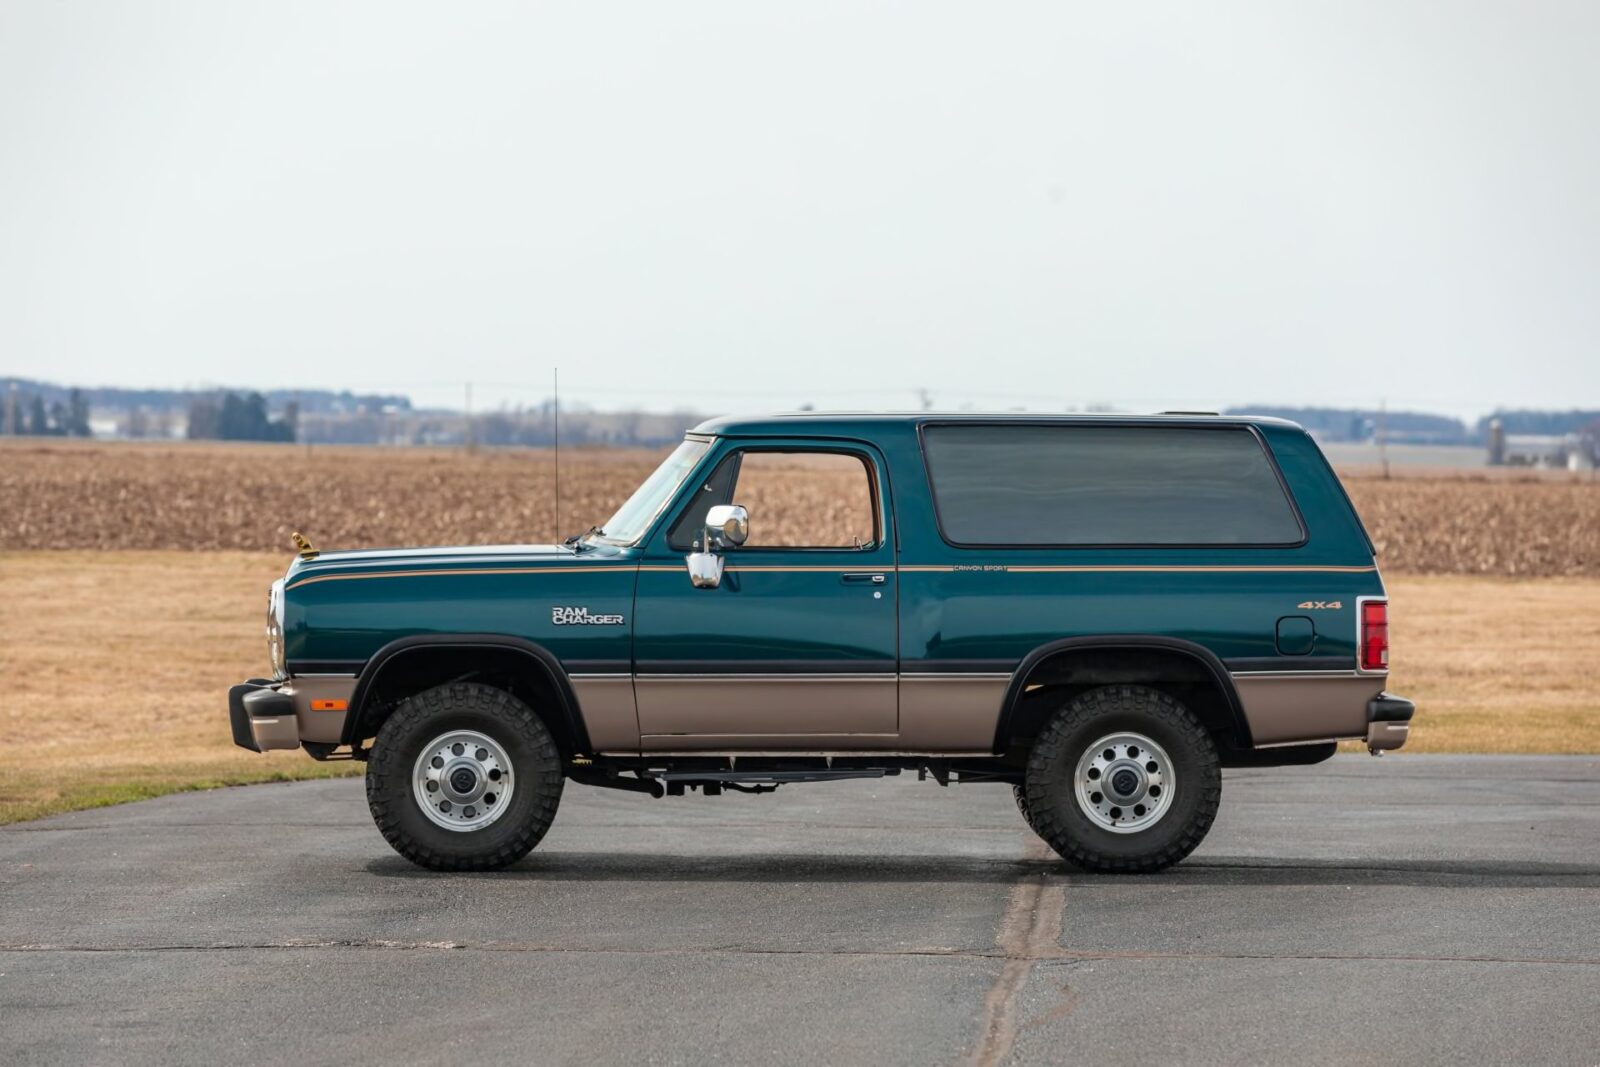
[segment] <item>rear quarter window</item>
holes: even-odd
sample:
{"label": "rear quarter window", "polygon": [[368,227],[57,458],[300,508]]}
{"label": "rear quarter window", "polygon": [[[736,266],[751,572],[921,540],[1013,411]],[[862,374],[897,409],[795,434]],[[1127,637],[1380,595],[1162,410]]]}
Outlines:
{"label": "rear quarter window", "polygon": [[1305,531],[1260,437],[1246,427],[927,425],[923,431],[924,450],[941,534],[952,544],[982,546],[1288,546],[1304,543]]}

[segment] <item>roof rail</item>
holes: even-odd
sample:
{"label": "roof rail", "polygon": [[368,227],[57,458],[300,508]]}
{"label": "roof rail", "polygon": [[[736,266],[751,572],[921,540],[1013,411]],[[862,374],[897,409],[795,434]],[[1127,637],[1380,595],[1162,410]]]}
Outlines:
{"label": "roof rail", "polygon": [[1174,416],[1178,415],[1189,416],[1219,416],[1220,412],[1212,411],[1186,410],[1167,410],[1156,413],[1159,415],[1166,416]]}

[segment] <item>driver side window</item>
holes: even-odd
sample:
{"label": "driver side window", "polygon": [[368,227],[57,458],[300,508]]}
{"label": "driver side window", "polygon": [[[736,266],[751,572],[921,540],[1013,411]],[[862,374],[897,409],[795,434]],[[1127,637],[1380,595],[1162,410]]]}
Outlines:
{"label": "driver side window", "polygon": [[669,532],[669,546],[683,552],[697,549],[707,510],[716,504],[733,503],[744,506],[750,513],[750,537],[743,548],[865,549],[876,546],[880,537],[871,468],[863,458],[855,454],[815,451],[742,450],[727,457],[707,480]]}

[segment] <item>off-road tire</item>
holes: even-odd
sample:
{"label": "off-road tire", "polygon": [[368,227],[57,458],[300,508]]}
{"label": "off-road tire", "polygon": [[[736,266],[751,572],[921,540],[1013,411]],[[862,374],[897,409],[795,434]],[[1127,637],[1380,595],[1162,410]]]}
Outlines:
{"label": "off-road tire", "polygon": [[[533,709],[502,689],[480,684],[451,683],[405,699],[382,726],[374,742],[365,775],[368,804],[377,827],[397,853],[421,867],[441,871],[481,871],[501,869],[522,858],[537,845],[554,820],[564,783],[560,756],[551,733]],[[507,810],[492,824],[473,831],[454,831],[435,824],[422,811],[414,795],[412,776],[419,755],[431,740],[453,729],[478,731],[494,739],[509,757],[516,782]]]}
{"label": "off-road tire", "polygon": [[1031,830],[1038,834],[1038,829],[1035,825],[1033,817],[1028,808],[1027,797],[1025,785],[1020,783],[1013,786],[1014,796],[1017,807],[1024,820]]}
{"label": "off-road tire", "polygon": [[[1024,783],[1026,814],[1033,829],[1067,861],[1087,871],[1107,873],[1143,873],[1159,871],[1183,859],[1199,845],[1212,825],[1220,802],[1221,778],[1217,749],[1207,730],[1187,707],[1163,691],[1119,684],[1085,692],[1057,712],[1035,740],[1028,758]],[[1165,814],[1148,828],[1130,833],[1118,833],[1098,825],[1083,811],[1074,792],[1078,761],[1098,740],[1118,730],[1142,734],[1162,747],[1171,761],[1175,781]]]}

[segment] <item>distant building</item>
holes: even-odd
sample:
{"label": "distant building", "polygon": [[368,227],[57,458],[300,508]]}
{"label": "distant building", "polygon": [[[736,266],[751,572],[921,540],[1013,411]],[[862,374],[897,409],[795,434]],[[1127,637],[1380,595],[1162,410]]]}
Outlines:
{"label": "distant building", "polygon": [[1562,435],[1507,434],[1491,435],[1489,461],[1491,465],[1559,470],[1586,471],[1595,469],[1595,440],[1587,434],[1570,433]]}

